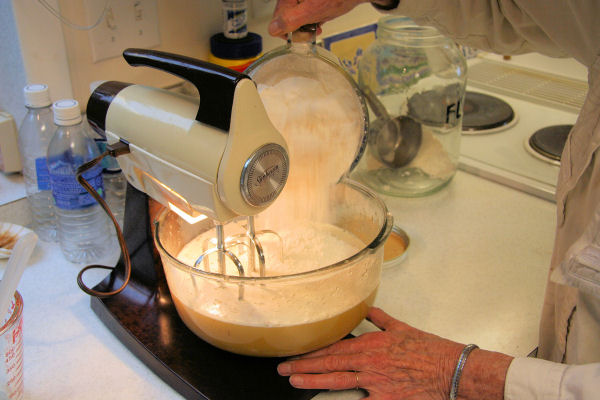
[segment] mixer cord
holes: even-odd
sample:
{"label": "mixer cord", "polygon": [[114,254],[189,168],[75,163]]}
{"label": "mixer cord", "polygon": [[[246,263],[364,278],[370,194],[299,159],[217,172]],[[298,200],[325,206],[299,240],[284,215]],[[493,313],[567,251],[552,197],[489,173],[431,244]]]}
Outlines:
{"label": "mixer cord", "polygon": [[114,215],[103,198],[100,195],[89,183],[83,176],[83,173],[100,163],[106,156],[116,157],[130,152],[129,147],[126,143],[118,142],[113,145],[109,145],[104,153],[90,161],[83,164],[77,168],[76,175],[77,180],[86,190],[100,205],[110,218],[116,230],[118,240],[124,262],[125,269],[123,282],[121,286],[115,290],[107,292],[103,292],[87,287],[83,281],[83,275],[87,270],[94,269],[100,269],[115,270],[115,267],[100,265],[89,265],[83,268],[79,273],[77,277],[77,282],[80,289],[89,295],[101,298],[111,297],[121,292],[128,285],[131,275],[131,260],[121,228]]}

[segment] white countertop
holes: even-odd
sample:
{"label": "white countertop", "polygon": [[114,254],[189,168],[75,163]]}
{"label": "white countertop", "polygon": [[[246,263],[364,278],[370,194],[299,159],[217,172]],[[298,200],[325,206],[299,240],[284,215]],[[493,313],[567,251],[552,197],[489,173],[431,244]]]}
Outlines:
{"label": "white countertop", "polygon": [[[397,224],[409,234],[411,241],[408,257],[397,267],[384,271],[376,304],[394,316],[416,327],[465,343],[477,343],[483,348],[524,356],[536,347],[537,330],[554,233],[554,204],[460,171],[449,186],[436,194],[420,199],[385,198]],[[89,297],[77,287],[76,276],[81,267],[65,261],[57,245],[39,242],[18,288],[24,299],[25,387],[26,399],[101,399],[112,398],[177,399],[181,397],[152,372],[120,343],[91,310]],[[350,391],[342,393],[321,393],[316,399],[358,399],[362,394]],[[106,272],[89,272],[88,285],[105,277]],[[357,334],[373,328],[364,321],[353,333]],[[113,254],[105,260],[108,265],[113,265],[119,255]]]}

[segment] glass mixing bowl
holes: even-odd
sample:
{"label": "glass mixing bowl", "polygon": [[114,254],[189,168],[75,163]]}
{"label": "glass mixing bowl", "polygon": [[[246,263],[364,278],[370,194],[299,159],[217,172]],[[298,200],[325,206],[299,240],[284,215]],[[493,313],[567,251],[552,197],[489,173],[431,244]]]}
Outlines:
{"label": "glass mixing bowl", "polygon": [[[206,220],[190,225],[173,212],[166,210],[161,213],[156,224],[155,242],[163,264],[169,288],[179,315],[188,328],[205,341],[221,349],[244,355],[269,357],[297,355],[318,349],[345,337],[363,320],[374,301],[379,283],[383,256],[383,246],[393,226],[393,219],[383,202],[368,189],[352,181],[343,181],[332,188],[330,194],[330,211],[320,222],[332,225],[354,235],[361,243],[360,249],[350,256],[330,265],[323,265],[306,272],[275,276],[247,276],[225,275],[193,267],[180,261],[178,255],[184,246],[199,235],[215,227],[213,221]],[[255,218],[257,230],[264,229],[278,230],[295,225],[298,220],[270,216],[268,210]]]}

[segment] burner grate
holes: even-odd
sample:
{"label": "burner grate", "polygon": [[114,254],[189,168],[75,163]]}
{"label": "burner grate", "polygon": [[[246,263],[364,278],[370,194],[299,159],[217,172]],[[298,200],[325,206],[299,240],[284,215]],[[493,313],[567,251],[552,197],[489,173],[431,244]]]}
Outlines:
{"label": "burner grate", "polygon": [[511,66],[487,60],[483,60],[470,66],[468,73],[468,83],[472,86],[519,98],[539,104],[577,113],[582,107],[588,88],[587,82],[527,69],[521,67]]}

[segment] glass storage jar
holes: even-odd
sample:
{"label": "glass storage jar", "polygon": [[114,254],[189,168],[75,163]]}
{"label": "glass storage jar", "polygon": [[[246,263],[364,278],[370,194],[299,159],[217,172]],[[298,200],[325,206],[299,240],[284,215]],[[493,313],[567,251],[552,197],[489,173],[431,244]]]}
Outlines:
{"label": "glass storage jar", "polygon": [[358,65],[358,83],[365,96],[369,107],[370,121],[367,150],[351,176],[381,193],[394,196],[413,197],[423,196],[435,192],[449,183],[456,171],[458,163],[462,125],[462,113],[466,82],[466,61],[456,44],[432,27],[415,25],[412,21],[404,17],[389,16],[378,21],[377,38],[366,50]]}

